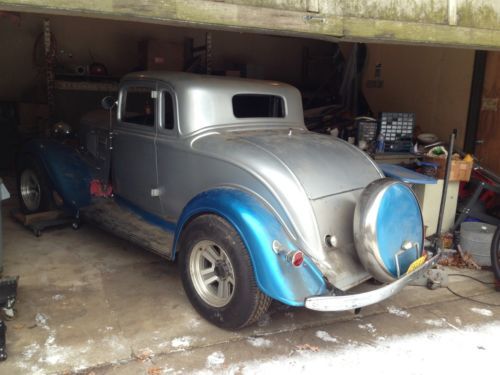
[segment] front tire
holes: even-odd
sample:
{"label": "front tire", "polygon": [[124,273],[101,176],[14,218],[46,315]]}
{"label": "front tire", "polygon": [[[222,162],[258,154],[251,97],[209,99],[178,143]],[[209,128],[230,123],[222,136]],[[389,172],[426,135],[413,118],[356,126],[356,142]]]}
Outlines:
{"label": "front tire", "polygon": [[52,199],[51,192],[45,170],[38,161],[30,157],[25,157],[21,163],[18,176],[18,193],[21,209],[24,213],[28,214],[46,211],[52,209]]}
{"label": "front tire", "polygon": [[272,299],[262,293],[257,286],[249,254],[237,232],[227,221],[216,215],[204,215],[194,219],[187,227],[183,233],[180,242],[180,263],[183,286],[190,301],[196,310],[206,319],[215,325],[225,329],[240,329],[255,322],[268,308]]}

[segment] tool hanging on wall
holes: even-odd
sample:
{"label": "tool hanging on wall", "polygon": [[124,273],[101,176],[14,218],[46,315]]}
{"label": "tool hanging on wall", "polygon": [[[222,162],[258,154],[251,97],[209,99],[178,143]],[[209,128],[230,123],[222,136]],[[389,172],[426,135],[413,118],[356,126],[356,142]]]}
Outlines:
{"label": "tool hanging on wall", "polygon": [[[208,31],[205,35],[205,45],[194,47],[194,40],[191,38],[186,38],[184,45],[184,71],[189,72],[193,72],[204,73],[209,75],[213,73],[212,39],[212,33]],[[205,64],[203,65],[203,59]]]}
{"label": "tool hanging on wall", "polygon": [[55,60],[56,50],[55,45],[52,45],[53,40],[51,32],[51,27],[50,20],[44,18],[43,25],[43,34],[45,57],[46,88],[47,92],[47,101],[49,112],[49,119],[53,119],[54,115],[55,105],[55,96],[54,92],[55,84]]}

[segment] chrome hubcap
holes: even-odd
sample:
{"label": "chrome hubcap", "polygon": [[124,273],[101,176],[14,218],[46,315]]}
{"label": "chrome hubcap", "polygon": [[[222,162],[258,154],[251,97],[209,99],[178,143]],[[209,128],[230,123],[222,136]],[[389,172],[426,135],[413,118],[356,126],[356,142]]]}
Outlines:
{"label": "chrome hubcap", "polygon": [[41,194],[41,189],[39,181],[37,176],[34,171],[30,169],[27,169],[22,172],[20,179],[20,192],[22,200],[27,209],[31,211],[35,211],[39,208],[40,204]]}
{"label": "chrome hubcap", "polygon": [[202,300],[213,307],[221,307],[227,305],[233,296],[235,287],[235,282],[233,266],[225,250],[214,242],[209,240],[205,240],[197,243],[193,248],[189,263],[189,271],[195,290]]}

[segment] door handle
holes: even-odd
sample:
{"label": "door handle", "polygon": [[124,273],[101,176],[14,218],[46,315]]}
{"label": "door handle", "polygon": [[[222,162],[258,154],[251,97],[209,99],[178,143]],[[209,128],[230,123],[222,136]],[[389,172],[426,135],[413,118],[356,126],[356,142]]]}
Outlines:
{"label": "door handle", "polygon": [[163,192],[163,190],[160,186],[159,188],[152,188],[151,191],[151,196],[154,197],[159,197]]}
{"label": "door handle", "polygon": [[484,144],[484,140],[483,139],[479,139],[474,142],[477,144]]}

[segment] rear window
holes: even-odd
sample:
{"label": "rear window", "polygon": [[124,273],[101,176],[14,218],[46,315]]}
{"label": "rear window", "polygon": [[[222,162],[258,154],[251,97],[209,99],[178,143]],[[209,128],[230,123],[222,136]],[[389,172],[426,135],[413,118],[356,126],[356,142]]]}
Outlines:
{"label": "rear window", "polygon": [[282,97],[273,95],[251,94],[238,94],[232,97],[233,113],[236,118],[281,118],[285,117],[284,101]]}

